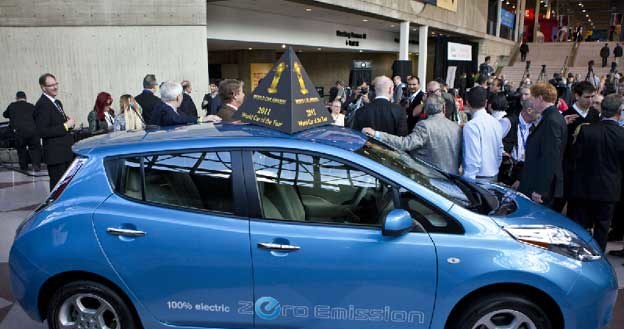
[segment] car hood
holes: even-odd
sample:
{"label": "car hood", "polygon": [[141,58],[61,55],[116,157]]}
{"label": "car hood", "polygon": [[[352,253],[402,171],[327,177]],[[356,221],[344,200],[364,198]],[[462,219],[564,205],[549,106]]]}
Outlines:
{"label": "car hood", "polygon": [[496,185],[496,189],[506,192],[517,204],[517,208],[515,212],[505,216],[490,216],[496,223],[502,227],[514,225],[549,225],[561,227],[575,233],[581,239],[589,243],[593,240],[591,235],[582,227],[569,218],[562,215],[548,208],[538,204],[532,201],[525,196],[521,194]]}

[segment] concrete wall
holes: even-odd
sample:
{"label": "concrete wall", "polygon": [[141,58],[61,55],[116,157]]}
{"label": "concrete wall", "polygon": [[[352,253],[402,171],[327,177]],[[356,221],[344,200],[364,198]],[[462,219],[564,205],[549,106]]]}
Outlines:
{"label": "concrete wall", "polygon": [[111,93],[114,99],[113,108],[119,109],[118,100],[121,95],[127,93],[135,95],[141,92],[143,76],[148,73],[154,73],[160,81],[190,79],[195,89],[192,96],[198,106],[208,88],[208,69],[205,20],[205,0],[192,0],[181,3],[159,0],[146,1],[130,0],[110,0],[99,2],[89,2],[74,0],[2,0],[0,4],[0,68],[2,79],[0,86],[0,109],[4,109],[12,101],[17,90],[27,91],[30,101],[35,102],[41,94],[37,80],[42,73],[49,72],[54,74],[60,83],[59,98],[64,104],[66,111],[80,123],[86,124],[88,112],[92,110],[97,94],[102,91]]}
{"label": "concrete wall", "polygon": [[[397,58],[397,54],[386,53],[327,52],[301,52],[297,54],[302,64],[315,86],[324,86],[326,95],[338,79],[348,83],[352,60],[371,60],[373,67],[372,73],[373,77],[381,75],[391,76],[393,63]],[[251,51],[244,50],[240,51],[217,51],[209,53],[210,64],[222,64],[222,70],[223,78],[239,78],[245,82],[245,90],[249,93],[250,79],[250,63],[275,63],[280,54],[269,50],[255,50]],[[412,73],[416,73],[418,57],[414,55],[411,59],[413,63]],[[229,75],[234,72],[238,72],[237,76]],[[233,71],[232,66],[238,67]],[[223,67],[228,68],[226,73]]]}

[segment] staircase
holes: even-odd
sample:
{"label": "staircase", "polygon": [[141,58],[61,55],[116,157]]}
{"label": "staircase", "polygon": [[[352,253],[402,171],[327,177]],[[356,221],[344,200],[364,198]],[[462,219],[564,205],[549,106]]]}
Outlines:
{"label": "staircase", "polygon": [[[527,56],[527,61],[531,61],[531,65],[529,71],[530,77],[533,82],[537,82],[539,76],[543,65],[546,65],[546,72],[544,80],[548,81],[552,78],[554,73],[561,72],[565,67],[565,62],[570,55],[574,44],[572,43],[529,43],[529,52]],[[515,87],[519,86],[526,67],[526,62],[517,61],[511,66],[505,67],[502,71],[504,78],[510,82]]]}

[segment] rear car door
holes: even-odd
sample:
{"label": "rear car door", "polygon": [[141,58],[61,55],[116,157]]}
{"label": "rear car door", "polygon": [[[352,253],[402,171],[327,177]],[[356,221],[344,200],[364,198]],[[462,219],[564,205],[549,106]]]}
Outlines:
{"label": "rear car door", "polygon": [[409,233],[396,237],[382,236],[381,226],[386,214],[394,208],[399,199],[394,186],[364,169],[326,155],[286,150],[256,150],[245,154],[245,172],[254,172],[247,184],[261,211],[252,216],[250,224],[251,244],[254,272],[255,328],[427,328],[432,315],[436,289],[437,268],[435,248],[428,234],[422,231]]}
{"label": "rear car door", "polygon": [[97,209],[94,216],[94,227],[102,247],[114,269],[140,301],[158,320],[169,325],[231,328],[252,327],[252,316],[237,311],[241,304],[252,300],[252,273],[249,240],[248,220],[240,206],[245,204],[241,174],[240,152],[236,151],[219,150],[200,152],[150,154],[106,160],[107,171],[116,192]]}

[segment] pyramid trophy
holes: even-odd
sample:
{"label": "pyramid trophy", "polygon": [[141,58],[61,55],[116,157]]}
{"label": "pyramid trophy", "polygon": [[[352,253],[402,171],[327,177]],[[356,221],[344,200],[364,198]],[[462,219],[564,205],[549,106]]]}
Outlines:
{"label": "pyramid trophy", "polygon": [[289,47],[269,72],[259,83],[250,96],[246,97],[244,102],[234,116],[235,120],[263,126],[291,134],[314,127],[331,124],[332,120],[321,99],[292,48]]}

